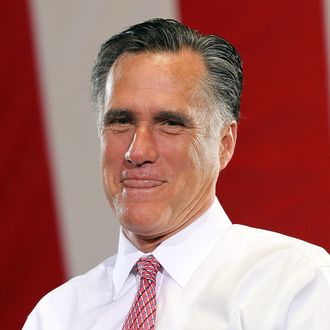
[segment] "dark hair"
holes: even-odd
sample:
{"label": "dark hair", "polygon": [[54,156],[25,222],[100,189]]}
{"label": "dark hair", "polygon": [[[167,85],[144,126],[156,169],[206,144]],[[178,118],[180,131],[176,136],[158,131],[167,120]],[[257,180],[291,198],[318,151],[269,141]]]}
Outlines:
{"label": "dark hair", "polygon": [[206,66],[208,74],[205,80],[204,87],[208,100],[213,107],[217,107],[221,106],[221,117],[227,119],[239,119],[240,106],[240,100],[242,85],[242,66],[240,56],[233,46],[223,38],[213,35],[203,35],[196,31],[172,19],[163,19],[157,18],[138,24],[132,26],[120,33],[113,36],[102,44],[99,52],[97,56],[92,76],[93,92],[93,97],[96,102],[104,101],[105,86],[108,72],[116,60],[125,53],[158,52],[177,52],[185,48],[190,49],[201,55]]}

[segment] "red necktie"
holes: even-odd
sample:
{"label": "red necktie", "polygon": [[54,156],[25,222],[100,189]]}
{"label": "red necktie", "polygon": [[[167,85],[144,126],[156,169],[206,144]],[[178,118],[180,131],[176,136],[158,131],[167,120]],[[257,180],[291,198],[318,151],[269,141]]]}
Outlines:
{"label": "red necktie", "polygon": [[123,326],[123,330],[148,329],[154,329],[156,318],[156,276],[160,266],[159,262],[155,258],[155,257],[151,255],[149,256],[140,258],[135,265],[136,269],[140,276],[140,284],[139,289]]}

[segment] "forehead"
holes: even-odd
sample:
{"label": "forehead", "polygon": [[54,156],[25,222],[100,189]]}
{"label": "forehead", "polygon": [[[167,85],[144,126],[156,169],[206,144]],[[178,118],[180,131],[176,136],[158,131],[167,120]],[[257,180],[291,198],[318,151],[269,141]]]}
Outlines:
{"label": "forehead", "polygon": [[206,73],[206,69],[203,61],[200,55],[190,50],[183,50],[177,53],[167,52],[153,53],[149,52],[134,54],[129,53],[124,55],[117,61],[108,74],[106,86],[105,101],[107,106],[119,99],[132,100],[140,96],[146,100],[152,100],[152,98],[164,98],[177,100],[181,99],[182,102],[189,102],[200,88],[200,84]]}

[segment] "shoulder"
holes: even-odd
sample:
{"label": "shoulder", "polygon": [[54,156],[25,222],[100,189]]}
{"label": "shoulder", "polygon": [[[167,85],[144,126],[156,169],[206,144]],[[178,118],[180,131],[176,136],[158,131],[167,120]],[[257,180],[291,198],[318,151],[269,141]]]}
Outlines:
{"label": "shoulder", "polygon": [[81,297],[85,292],[92,291],[98,292],[98,290],[105,290],[112,291],[111,283],[112,285],[112,275],[114,264],[116,259],[116,255],[105,260],[92,269],[86,273],[82,275],[77,276],[71,279],[59,287],[55,289],[45,296],[42,300],[51,299],[51,298],[55,299],[57,296],[61,296],[67,293],[77,297]]}
{"label": "shoulder", "polygon": [[308,329],[329,329],[323,324],[329,324],[328,311],[330,307],[330,256],[323,248],[295,238],[273,232],[240,225],[233,225],[227,233],[218,248],[219,255],[221,248],[229,254],[221,259],[226,259],[222,264],[228,268],[236,297],[242,304],[247,306],[251,303],[251,310],[255,307],[254,301],[263,301],[263,306],[260,307],[265,320],[275,313],[273,308],[268,306],[277,306],[276,313],[276,320],[281,319],[280,315],[286,316],[287,327],[282,325],[278,328],[296,328],[297,324],[303,326],[304,320],[313,326]]}
{"label": "shoulder", "polygon": [[107,299],[112,299],[112,277],[114,264],[116,259],[116,255],[107,259],[86,273],[75,277],[53,290],[43,297],[38,303],[29,316],[23,329],[39,329],[47,328],[50,322],[52,323],[51,329],[56,329],[56,325],[59,319],[62,326],[67,322],[72,322],[72,315],[75,315],[75,318],[84,319],[83,311],[92,310],[105,303]]}
{"label": "shoulder", "polygon": [[271,231],[235,224],[231,228],[227,233],[225,237],[225,243],[235,246],[235,250],[261,254],[265,256],[284,252],[299,256],[304,257],[316,265],[323,266],[330,266],[330,256],[325,249],[316,245],[307,242],[299,239]]}
{"label": "shoulder", "polygon": [[[274,232],[241,225],[232,225],[216,249],[222,264],[228,267],[232,267],[234,272],[239,274],[240,277],[249,278],[251,275],[254,279],[259,274],[263,274],[261,281],[265,280],[269,283],[276,280],[280,283],[289,282],[303,286],[317,278],[322,278],[322,280],[330,289],[330,255],[323,248],[298,239]],[[222,252],[227,250],[227,254]]]}

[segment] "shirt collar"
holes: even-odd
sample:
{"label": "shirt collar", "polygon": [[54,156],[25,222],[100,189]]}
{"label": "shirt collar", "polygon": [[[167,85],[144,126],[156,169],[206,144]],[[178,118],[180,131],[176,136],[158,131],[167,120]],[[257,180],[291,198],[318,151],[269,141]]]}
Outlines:
{"label": "shirt collar", "polygon": [[[216,197],[214,201],[208,210],[200,217],[191,224],[166,240],[159,245],[152,253],[160,263],[168,274],[182,287],[186,285],[190,278],[215,245],[222,237],[231,225],[230,221]],[[114,299],[116,298],[122,289],[134,264],[144,253],[136,248],[126,237],[121,228],[119,239],[118,253],[113,273],[113,283],[115,291]]]}
{"label": "shirt collar", "polygon": [[113,274],[114,296],[113,294],[114,300],[118,296],[124,285],[134,265],[139,258],[145,254],[136,248],[127,238],[123,232],[122,228],[120,228],[118,248],[118,252],[116,260],[114,267]]}

